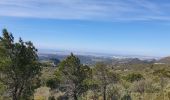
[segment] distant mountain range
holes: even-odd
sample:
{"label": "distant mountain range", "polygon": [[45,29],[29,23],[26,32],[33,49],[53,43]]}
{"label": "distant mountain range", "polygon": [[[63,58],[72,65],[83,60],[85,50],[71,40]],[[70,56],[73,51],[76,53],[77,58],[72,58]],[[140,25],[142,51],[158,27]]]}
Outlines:
{"label": "distant mountain range", "polygon": [[[161,58],[157,57],[146,56],[132,55],[117,55],[111,54],[99,53],[85,52],[81,52],[73,51],[74,54],[78,56],[81,61],[81,63],[91,65],[95,64],[97,62],[104,62],[109,64],[122,63],[147,63],[152,62]],[[70,55],[71,51],[61,50],[40,50],[38,54],[41,61],[42,60],[48,60],[52,58],[54,58],[60,60],[60,61],[64,59],[69,55]]]}
{"label": "distant mountain range", "polygon": [[70,55],[71,52],[75,54],[75,55],[88,56],[100,57],[107,58],[116,58],[120,59],[131,58],[137,58],[143,60],[147,60],[154,59],[158,60],[156,59],[161,59],[161,57],[150,56],[136,55],[130,55],[116,54],[102,53],[90,52],[76,51],[62,50],[56,50],[44,49],[40,49],[39,51],[39,55],[45,55],[49,54],[58,55]]}
{"label": "distant mountain range", "polygon": [[161,64],[170,64],[170,57],[166,57],[164,58],[163,58],[157,61],[156,63]]}

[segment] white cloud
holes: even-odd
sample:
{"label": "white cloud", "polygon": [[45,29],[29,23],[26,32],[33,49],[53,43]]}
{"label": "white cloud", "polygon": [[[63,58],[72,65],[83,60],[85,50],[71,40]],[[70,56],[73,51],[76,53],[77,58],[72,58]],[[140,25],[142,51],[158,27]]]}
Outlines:
{"label": "white cloud", "polygon": [[164,3],[158,0],[154,2],[150,0],[0,0],[0,16],[11,16],[24,17],[43,18],[64,19],[70,19],[91,20],[107,20],[111,21],[122,20],[170,20],[170,14],[166,13],[170,13],[168,10],[170,6],[166,6],[168,5],[168,3]]}

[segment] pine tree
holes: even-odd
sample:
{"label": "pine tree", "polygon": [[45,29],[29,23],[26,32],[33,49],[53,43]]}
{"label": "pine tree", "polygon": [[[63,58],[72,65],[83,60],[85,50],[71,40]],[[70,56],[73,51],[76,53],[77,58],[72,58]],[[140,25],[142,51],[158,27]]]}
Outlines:
{"label": "pine tree", "polygon": [[0,74],[1,72],[0,81],[8,87],[8,91],[11,96],[13,100],[20,100],[24,98],[24,100],[30,99],[30,97],[32,94],[34,90],[38,85],[38,75],[40,74],[41,68],[39,62],[38,64],[38,59],[37,50],[31,42],[24,42],[21,38],[18,40],[20,41],[15,43],[13,35],[9,33],[5,28],[3,31],[3,35],[4,36],[0,37]]}
{"label": "pine tree", "polygon": [[81,64],[79,58],[78,58],[71,53],[71,55],[69,56],[59,64],[59,70],[55,73],[59,73],[61,74],[56,74],[58,78],[59,76],[61,80],[64,85],[63,87],[66,89],[66,93],[69,93],[66,95],[68,95],[74,98],[74,100],[78,100],[78,97],[88,90],[88,88],[85,84],[86,79],[89,77],[90,68],[88,66],[84,65]]}

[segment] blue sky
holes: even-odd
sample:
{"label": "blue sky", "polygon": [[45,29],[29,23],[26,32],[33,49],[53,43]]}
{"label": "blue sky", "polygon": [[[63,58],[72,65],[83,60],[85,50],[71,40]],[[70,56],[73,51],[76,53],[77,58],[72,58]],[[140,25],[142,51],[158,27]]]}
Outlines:
{"label": "blue sky", "polygon": [[170,0],[38,0],[0,0],[0,28],[6,28],[13,33],[16,38],[21,37],[25,40],[30,40],[39,48],[67,50],[85,51],[106,53],[127,54],[134,54],[154,56],[166,56],[170,55],[170,9]]}

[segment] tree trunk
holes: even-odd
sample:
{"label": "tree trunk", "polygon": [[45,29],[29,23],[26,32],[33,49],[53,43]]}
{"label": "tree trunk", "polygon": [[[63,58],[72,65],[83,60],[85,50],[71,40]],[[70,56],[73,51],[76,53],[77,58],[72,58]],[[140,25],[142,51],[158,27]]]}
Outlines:
{"label": "tree trunk", "polygon": [[78,100],[76,93],[74,93],[74,100]]}
{"label": "tree trunk", "polygon": [[103,100],[106,100],[106,86],[104,86],[103,95]]}
{"label": "tree trunk", "polygon": [[16,85],[12,94],[12,100],[18,100],[17,89],[18,85]]}
{"label": "tree trunk", "polygon": [[12,96],[12,100],[18,100],[16,95],[15,92]]}

